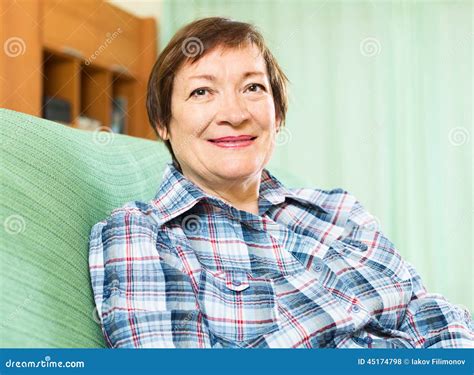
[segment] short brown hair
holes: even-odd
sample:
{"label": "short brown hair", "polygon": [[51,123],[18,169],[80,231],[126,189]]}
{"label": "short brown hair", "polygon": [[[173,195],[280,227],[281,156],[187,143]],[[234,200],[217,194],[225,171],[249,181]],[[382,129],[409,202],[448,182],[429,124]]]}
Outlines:
{"label": "short brown hair", "polygon": [[[265,62],[273,96],[276,113],[281,120],[280,127],[284,126],[288,104],[287,91],[286,87],[288,79],[267,47],[263,37],[254,25],[221,17],[209,17],[196,20],[178,30],[162,52],[155,63],[149,78],[147,92],[147,110],[150,123],[159,139],[161,139],[157,131],[158,126],[168,129],[171,117],[171,101],[174,77],[181,66],[189,60],[192,64],[217,47],[221,46],[235,48],[250,43],[255,45],[261,52]],[[178,164],[169,141],[163,140],[173,159]]]}

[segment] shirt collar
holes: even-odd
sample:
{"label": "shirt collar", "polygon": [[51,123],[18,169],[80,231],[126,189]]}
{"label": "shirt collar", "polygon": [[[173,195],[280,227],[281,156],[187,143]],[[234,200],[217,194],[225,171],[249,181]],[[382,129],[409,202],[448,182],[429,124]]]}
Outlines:
{"label": "shirt collar", "polygon": [[[212,204],[219,207],[224,207],[228,206],[224,201],[205,192],[201,188],[184,176],[178,168],[177,164],[174,162],[167,163],[163,175],[161,184],[154,198],[151,202],[152,207],[156,210],[154,219],[161,225],[187,211],[200,201],[204,199],[209,201]],[[329,212],[321,206],[325,202],[319,202],[301,197],[286,187],[274,176],[267,169],[263,169],[262,174],[259,193],[259,208],[264,212],[273,205],[277,205],[284,202],[287,197],[306,203],[314,204],[325,213]]]}

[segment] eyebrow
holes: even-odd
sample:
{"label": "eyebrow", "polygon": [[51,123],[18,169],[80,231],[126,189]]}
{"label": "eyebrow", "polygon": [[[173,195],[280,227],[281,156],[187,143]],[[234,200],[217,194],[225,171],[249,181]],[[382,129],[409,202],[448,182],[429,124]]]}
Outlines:
{"label": "eyebrow", "polygon": [[[188,79],[203,79],[211,81],[215,81],[216,79],[217,78],[213,75],[205,74],[201,75],[198,75],[189,77]],[[248,71],[250,72],[245,72],[242,76],[243,79],[247,78],[251,76],[265,76],[265,73],[264,73],[260,71]]]}

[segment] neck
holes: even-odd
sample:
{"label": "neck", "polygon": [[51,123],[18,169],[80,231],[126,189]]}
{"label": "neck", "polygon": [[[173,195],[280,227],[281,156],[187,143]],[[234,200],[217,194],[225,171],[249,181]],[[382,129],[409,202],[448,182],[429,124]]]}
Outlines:
{"label": "neck", "polygon": [[229,180],[216,179],[211,181],[206,180],[199,176],[188,173],[184,170],[183,175],[197,185],[209,195],[219,198],[229,204],[238,209],[253,213],[258,216],[259,212],[258,202],[261,177],[261,172],[251,176],[249,178],[229,181]]}

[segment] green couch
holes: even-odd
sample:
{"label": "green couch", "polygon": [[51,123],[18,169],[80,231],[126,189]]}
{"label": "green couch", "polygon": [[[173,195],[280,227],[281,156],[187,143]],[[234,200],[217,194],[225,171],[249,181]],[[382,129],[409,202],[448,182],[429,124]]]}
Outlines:
{"label": "green couch", "polygon": [[[5,109],[0,109],[1,162],[0,167],[1,191],[0,216],[1,220],[0,265],[0,347],[106,347],[95,310],[88,268],[88,237],[92,226],[109,215],[112,210],[131,200],[150,200],[158,189],[165,166],[171,159],[163,143],[110,133],[83,131],[35,117]],[[289,172],[275,168],[268,169],[285,183],[291,181],[294,186],[302,186],[301,180]]]}
{"label": "green couch", "polygon": [[0,109],[1,166],[1,200],[0,209],[1,225],[0,260],[0,347],[106,347],[95,311],[88,269],[88,238],[92,225],[105,218],[112,210],[131,200],[150,200],[157,191],[166,162],[170,160],[168,152],[162,143],[105,132],[94,132],[75,129],[49,121],[9,110]]}

